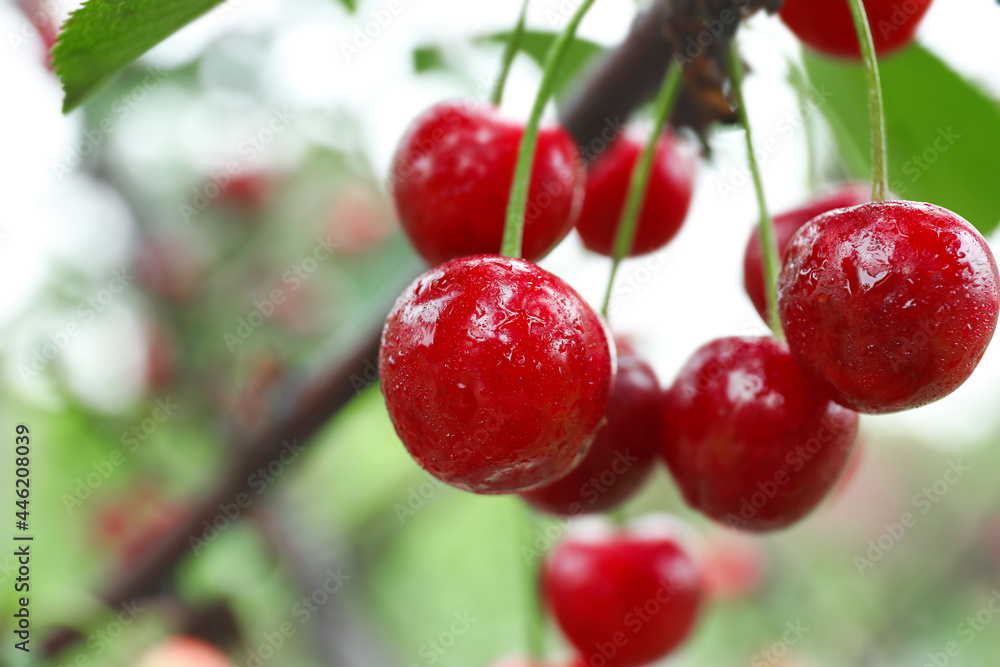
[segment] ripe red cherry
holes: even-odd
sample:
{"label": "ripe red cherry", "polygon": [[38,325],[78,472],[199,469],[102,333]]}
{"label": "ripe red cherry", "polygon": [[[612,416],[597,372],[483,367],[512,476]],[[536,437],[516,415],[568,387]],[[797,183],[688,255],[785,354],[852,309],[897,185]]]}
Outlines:
{"label": "ripe red cherry", "polygon": [[[790,240],[797,230],[814,217],[834,209],[858,205],[870,201],[871,187],[863,184],[852,183],[842,185],[823,196],[801,207],[777,216],[773,220],[777,245],[780,257],[784,257]],[[763,274],[763,260],[759,232],[759,228],[755,227],[747,244],[744,257],[744,287],[756,310],[764,320],[768,320]]]}
{"label": "ripe red cherry", "polygon": [[[403,229],[418,252],[433,266],[461,256],[499,252],[515,165],[524,129],[520,124],[502,118],[495,108],[449,102],[437,105],[418,117],[405,135],[395,155],[391,178],[392,194]],[[541,258],[569,233],[575,223],[582,199],[583,171],[576,145],[568,134],[558,127],[540,129],[530,184],[522,248],[524,258],[533,261]]]}
{"label": "ripe red cherry", "polygon": [[543,594],[557,622],[569,641],[589,666],[635,667],[656,661],[677,648],[690,634],[696,618],[702,594],[699,572],[671,526],[664,524],[638,529],[618,531],[605,521],[593,519],[571,531],[549,556],[543,569]]}
{"label": "ripe red cherry", "polygon": [[522,495],[529,504],[542,511],[567,516],[606,511],[622,503],[637,492],[652,469],[659,452],[660,439],[659,385],[653,369],[627,344],[619,340],[616,344],[618,367],[606,412],[606,422],[598,428],[593,444],[583,461],[569,474],[558,481]]}
{"label": "ripe red cherry", "polygon": [[803,377],[785,344],[770,338],[721,338],[706,344],[688,361],[664,399],[665,459],[688,504],[731,528],[759,531],[781,529],[797,521],[817,506],[833,487],[846,466],[858,428],[858,415],[834,403]]}
{"label": "ripe red cherry", "polygon": [[414,459],[436,478],[470,492],[490,494],[523,492],[550,482],[568,473],[583,457],[604,414],[615,372],[614,348],[601,317],[560,279],[527,261],[492,255],[456,259],[423,274],[402,293],[388,318],[382,336],[379,366],[383,394],[396,431]]}
{"label": "ripe red cherry", "polygon": [[779,312],[791,351],[804,373],[838,403],[864,413],[886,413],[918,407],[949,394],[971,375],[993,336],[998,314],[998,275],[996,263],[983,237],[962,217],[935,205],[891,200],[833,211],[811,220],[791,241],[778,289]]}
{"label": "ripe red cherry", "polygon": [[[654,156],[648,189],[643,204],[630,257],[645,254],[664,246],[675,236],[684,221],[691,201],[696,160],[695,153],[685,147],[669,132],[659,138]],[[587,249],[608,256],[613,254],[614,241],[623,210],[633,170],[643,148],[640,143],[624,135],[612,144],[588,169],[583,206],[577,224],[577,229]]]}
{"label": "ripe red cherry", "polygon": [[[824,54],[847,58],[861,58],[861,52],[848,0],[785,0],[780,13],[781,18],[797,37],[810,47]],[[919,24],[933,0],[864,0],[877,55],[886,55],[903,47],[911,42]]]}

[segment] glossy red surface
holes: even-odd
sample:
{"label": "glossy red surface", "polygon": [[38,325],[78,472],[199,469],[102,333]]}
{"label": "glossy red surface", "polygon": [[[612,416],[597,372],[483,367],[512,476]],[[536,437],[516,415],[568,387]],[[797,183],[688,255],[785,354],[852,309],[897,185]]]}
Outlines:
{"label": "glossy red surface", "polygon": [[[404,137],[394,158],[390,187],[401,224],[414,247],[432,266],[460,256],[499,252],[515,165],[524,127],[501,117],[494,107],[477,107],[455,102],[438,104],[416,119]],[[540,129],[534,161],[525,222],[522,256],[533,261],[541,258],[569,233],[576,221],[583,194],[584,172],[574,140],[558,126]]]}
{"label": "glossy red surface", "polygon": [[[856,30],[847,0],[785,0],[780,13],[782,20],[805,44],[822,53],[834,56],[859,59],[861,55]],[[931,0],[864,0],[876,51],[879,56],[887,55],[910,43],[922,18],[931,4]]]}
{"label": "glossy red surface", "polygon": [[566,476],[554,483],[523,494],[524,500],[540,511],[567,516],[606,511],[620,505],[640,489],[657,460],[661,438],[661,423],[659,409],[660,388],[654,371],[629,345],[616,340],[618,367],[606,412],[606,422],[598,428],[593,444],[583,461]]}
{"label": "glossy red surface", "polygon": [[557,277],[526,261],[491,255],[455,259],[422,275],[403,292],[385,323],[379,362],[382,389],[394,428],[415,460],[438,479],[474,493],[511,493],[529,490],[567,474],[585,455],[605,411],[615,372],[614,348],[602,319],[576,292]]}
{"label": "glossy red surface", "polygon": [[570,535],[549,555],[543,570],[543,593],[556,621],[569,641],[591,667],[635,667],[656,661],[676,649],[689,635],[696,619],[702,595],[699,572],[692,560],[676,539],[668,535],[645,534],[614,530],[609,525],[595,534]]}
{"label": "glossy red surface", "polygon": [[686,364],[662,402],[665,427],[664,452],[667,464],[689,505],[729,527],[753,531],[777,530],[792,524],[813,510],[834,486],[847,464],[858,427],[858,415],[832,402],[804,378],[784,343],[768,338],[721,338],[702,346]]}
{"label": "glossy red surface", "polygon": [[[773,222],[780,257],[784,257],[790,240],[797,230],[814,217],[834,209],[858,205],[870,202],[871,186],[865,184],[849,183],[840,186],[826,194],[803,206],[774,217]],[[759,231],[759,227],[755,226],[745,250],[744,259],[744,287],[755,308],[762,318],[767,321],[766,301],[763,274],[763,262]]]}
{"label": "glossy red surface", "polygon": [[940,206],[911,202],[891,201],[838,210],[813,219],[793,237],[778,287],[780,317],[791,349],[803,372],[837,402],[864,413],[886,413],[918,407],[951,393],[971,375],[993,336],[998,314],[998,276],[996,263],[982,236],[965,220]]}
{"label": "glossy red surface", "polygon": [[[683,146],[671,134],[664,134],[658,141],[649,182],[630,256],[646,254],[664,246],[676,235],[686,217],[692,196],[696,157],[693,151]],[[584,201],[576,229],[588,249],[607,256],[612,256],[614,241],[625,203],[633,170],[643,148],[642,144],[624,135],[611,145],[606,152],[591,164],[587,172]]]}

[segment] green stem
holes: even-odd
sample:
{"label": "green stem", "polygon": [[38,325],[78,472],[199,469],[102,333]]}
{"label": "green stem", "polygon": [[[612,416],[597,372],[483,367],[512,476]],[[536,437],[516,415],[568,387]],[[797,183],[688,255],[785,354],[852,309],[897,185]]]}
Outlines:
{"label": "green stem", "polygon": [[490,102],[498,107],[501,105],[506,82],[514,59],[519,49],[524,33],[527,9],[529,0],[523,0],[517,24],[508,38],[503,55],[500,74]]}
{"label": "green stem", "polygon": [[613,262],[601,312],[607,317],[613,286],[620,263],[630,252],[633,245],[640,215],[648,186],[657,144],[678,97],[682,80],[682,67],[670,64],[654,106],[654,122],[645,146],[634,168],[631,176],[628,194],[618,226],[613,248]]}
{"label": "green stem", "polygon": [[567,26],[557,37],[546,56],[541,83],[521,141],[510,194],[501,249],[502,255],[518,258],[521,254],[524,222],[532,167],[541,117],[547,103],[552,94],[557,71],[575,35],[577,29],[584,16],[593,4],[595,0],[583,0]]}
{"label": "green stem", "polygon": [[780,339],[784,338],[777,310],[776,295],[777,282],[781,267],[773,222],[768,212],[760,170],[753,144],[752,135],[742,88],[744,68],[734,39],[728,52],[729,69],[733,93],[737,107],[737,112],[740,123],[744,129],[749,163],[759,209],[759,232],[762,248],[764,280],[767,304],[768,323],[775,336]]}
{"label": "green stem", "polygon": [[[538,559],[537,564],[525,558],[525,564],[526,634],[526,647],[530,664],[537,664],[544,660],[544,621],[544,611],[540,593],[540,571],[539,566],[542,560]],[[523,533],[519,542],[530,547],[534,542],[536,537],[535,532],[538,525],[537,517],[533,509],[526,503],[519,499],[515,499],[520,513],[518,522]],[[523,557],[519,550],[519,557]]]}
{"label": "green stem", "polygon": [[879,70],[871,31],[863,0],[848,0],[856,27],[866,75],[872,150],[873,192],[872,201],[884,201],[887,197],[887,171],[885,159],[886,152],[885,125],[885,118]]}

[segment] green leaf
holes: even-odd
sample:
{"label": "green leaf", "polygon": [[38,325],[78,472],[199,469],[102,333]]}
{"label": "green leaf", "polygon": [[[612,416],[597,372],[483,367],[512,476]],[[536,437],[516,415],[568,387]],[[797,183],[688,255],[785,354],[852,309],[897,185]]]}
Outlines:
{"label": "green leaf", "polygon": [[[880,63],[885,103],[890,191],[901,198],[936,203],[960,214],[986,235],[1000,223],[1000,197],[995,196],[995,183],[1000,170],[1000,105],[926,49],[914,46]],[[860,64],[833,60],[806,52],[803,57],[812,84],[825,99],[817,104],[830,121],[842,154],[864,156],[863,160],[844,160],[857,177],[870,178],[870,150],[864,75]]]}
{"label": "green leaf", "polygon": [[356,0],[338,0],[338,2],[346,8],[352,14],[356,12],[357,6]]}
{"label": "green leaf", "polygon": [[[569,85],[596,56],[604,52],[604,47],[587,40],[575,38],[570,44],[565,57],[554,82],[554,94],[557,99],[566,91]],[[556,33],[543,31],[526,30],[523,34],[520,51],[530,57],[541,67],[544,63],[546,55],[556,37]],[[509,37],[509,32],[488,35],[484,40],[504,44]]]}
{"label": "green leaf", "polygon": [[224,0],[87,0],[83,6],[72,13],[66,22],[53,50],[53,62],[56,73],[62,81],[65,93],[63,111],[67,112],[75,108],[104,84],[120,70],[167,37],[216,6]]}

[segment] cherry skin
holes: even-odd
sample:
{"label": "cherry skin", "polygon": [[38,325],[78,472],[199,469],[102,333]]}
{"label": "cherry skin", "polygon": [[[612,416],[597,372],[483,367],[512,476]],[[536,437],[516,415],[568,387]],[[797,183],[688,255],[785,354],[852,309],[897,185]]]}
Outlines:
{"label": "cherry skin", "polygon": [[[870,202],[871,186],[857,183],[849,183],[840,186],[821,197],[803,206],[774,217],[773,221],[779,257],[784,257],[790,240],[797,230],[814,217],[834,209],[858,205]],[[744,287],[755,308],[765,322],[768,320],[763,273],[763,260],[759,232],[759,227],[755,227],[747,244],[744,256]]]}
{"label": "cherry skin", "polygon": [[974,370],[991,339],[997,322],[1000,279],[995,261],[983,237],[963,218],[936,205],[901,201],[887,201],[833,211],[813,219],[792,238],[778,287],[779,314],[792,353],[806,375],[836,401],[859,412],[876,414],[906,410],[935,401],[957,389]]}
{"label": "cherry skin", "polygon": [[[847,0],[785,0],[780,13],[782,20],[802,42],[823,54],[845,58],[860,59],[861,53],[854,22]],[[907,45],[911,42],[919,24],[933,0],[913,0],[903,3],[898,0],[864,0],[864,5],[867,13],[877,55],[882,56],[889,54]]]}
{"label": "cherry skin", "polygon": [[[460,256],[499,252],[515,165],[524,129],[522,125],[502,118],[495,108],[450,102],[437,105],[416,119],[402,140],[394,159],[391,178],[392,194],[403,229],[418,252],[432,266]],[[570,232],[576,222],[583,193],[584,170],[575,143],[562,128],[540,128],[529,189],[522,249],[523,256],[532,262],[544,256]]]}
{"label": "cherry skin", "polygon": [[813,510],[835,485],[848,462],[858,427],[857,414],[834,403],[804,378],[785,344],[770,338],[721,338],[704,345],[689,359],[663,400],[665,460],[689,505],[728,527],[754,531],[768,531],[788,527]]}
{"label": "cherry skin", "polygon": [[617,372],[605,413],[606,422],[598,428],[593,444],[583,461],[566,476],[553,483],[523,494],[522,498],[538,510],[566,516],[607,511],[619,505],[635,494],[649,475],[658,457],[660,440],[659,385],[654,370],[626,343],[617,339]]}
{"label": "cherry skin", "polygon": [[[656,250],[667,244],[678,232],[686,216],[691,201],[696,160],[694,152],[684,147],[671,133],[665,133],[657,142],[648,187],[643,204],[630,256],[642,255]],[[576,228],[588,250],[612,257],[614,241],[623,211],[633,171],[644,146],[632,138],[622,136],[591,164],[587,172],[584,200]]]}
{"label": "cherry skin", "polygon": [[541,486],[569,473],[582,460],[604,415],[615,372],[615,349],[602,319],[576,292],[557,277],[527,261],[492,255],[460,258],[428,271],[411,284],[397,300],[383,331],[379,363],[382,390],[395,430],[415,460],[436,478],[464,490],[485,494],[515,493]]}
{"label": "cherry skin", "polygon": [[543,595],[562,631],[588,665],[612,667],[635,667],[654,662],[676,649],[689,635],[694,625],[702,596],[700,575],[682,542],[669,526],[643,530],[628,529],[619,531],[603,520],[591,520],[590,524],[571,531],[547,558],[542,574]]}

